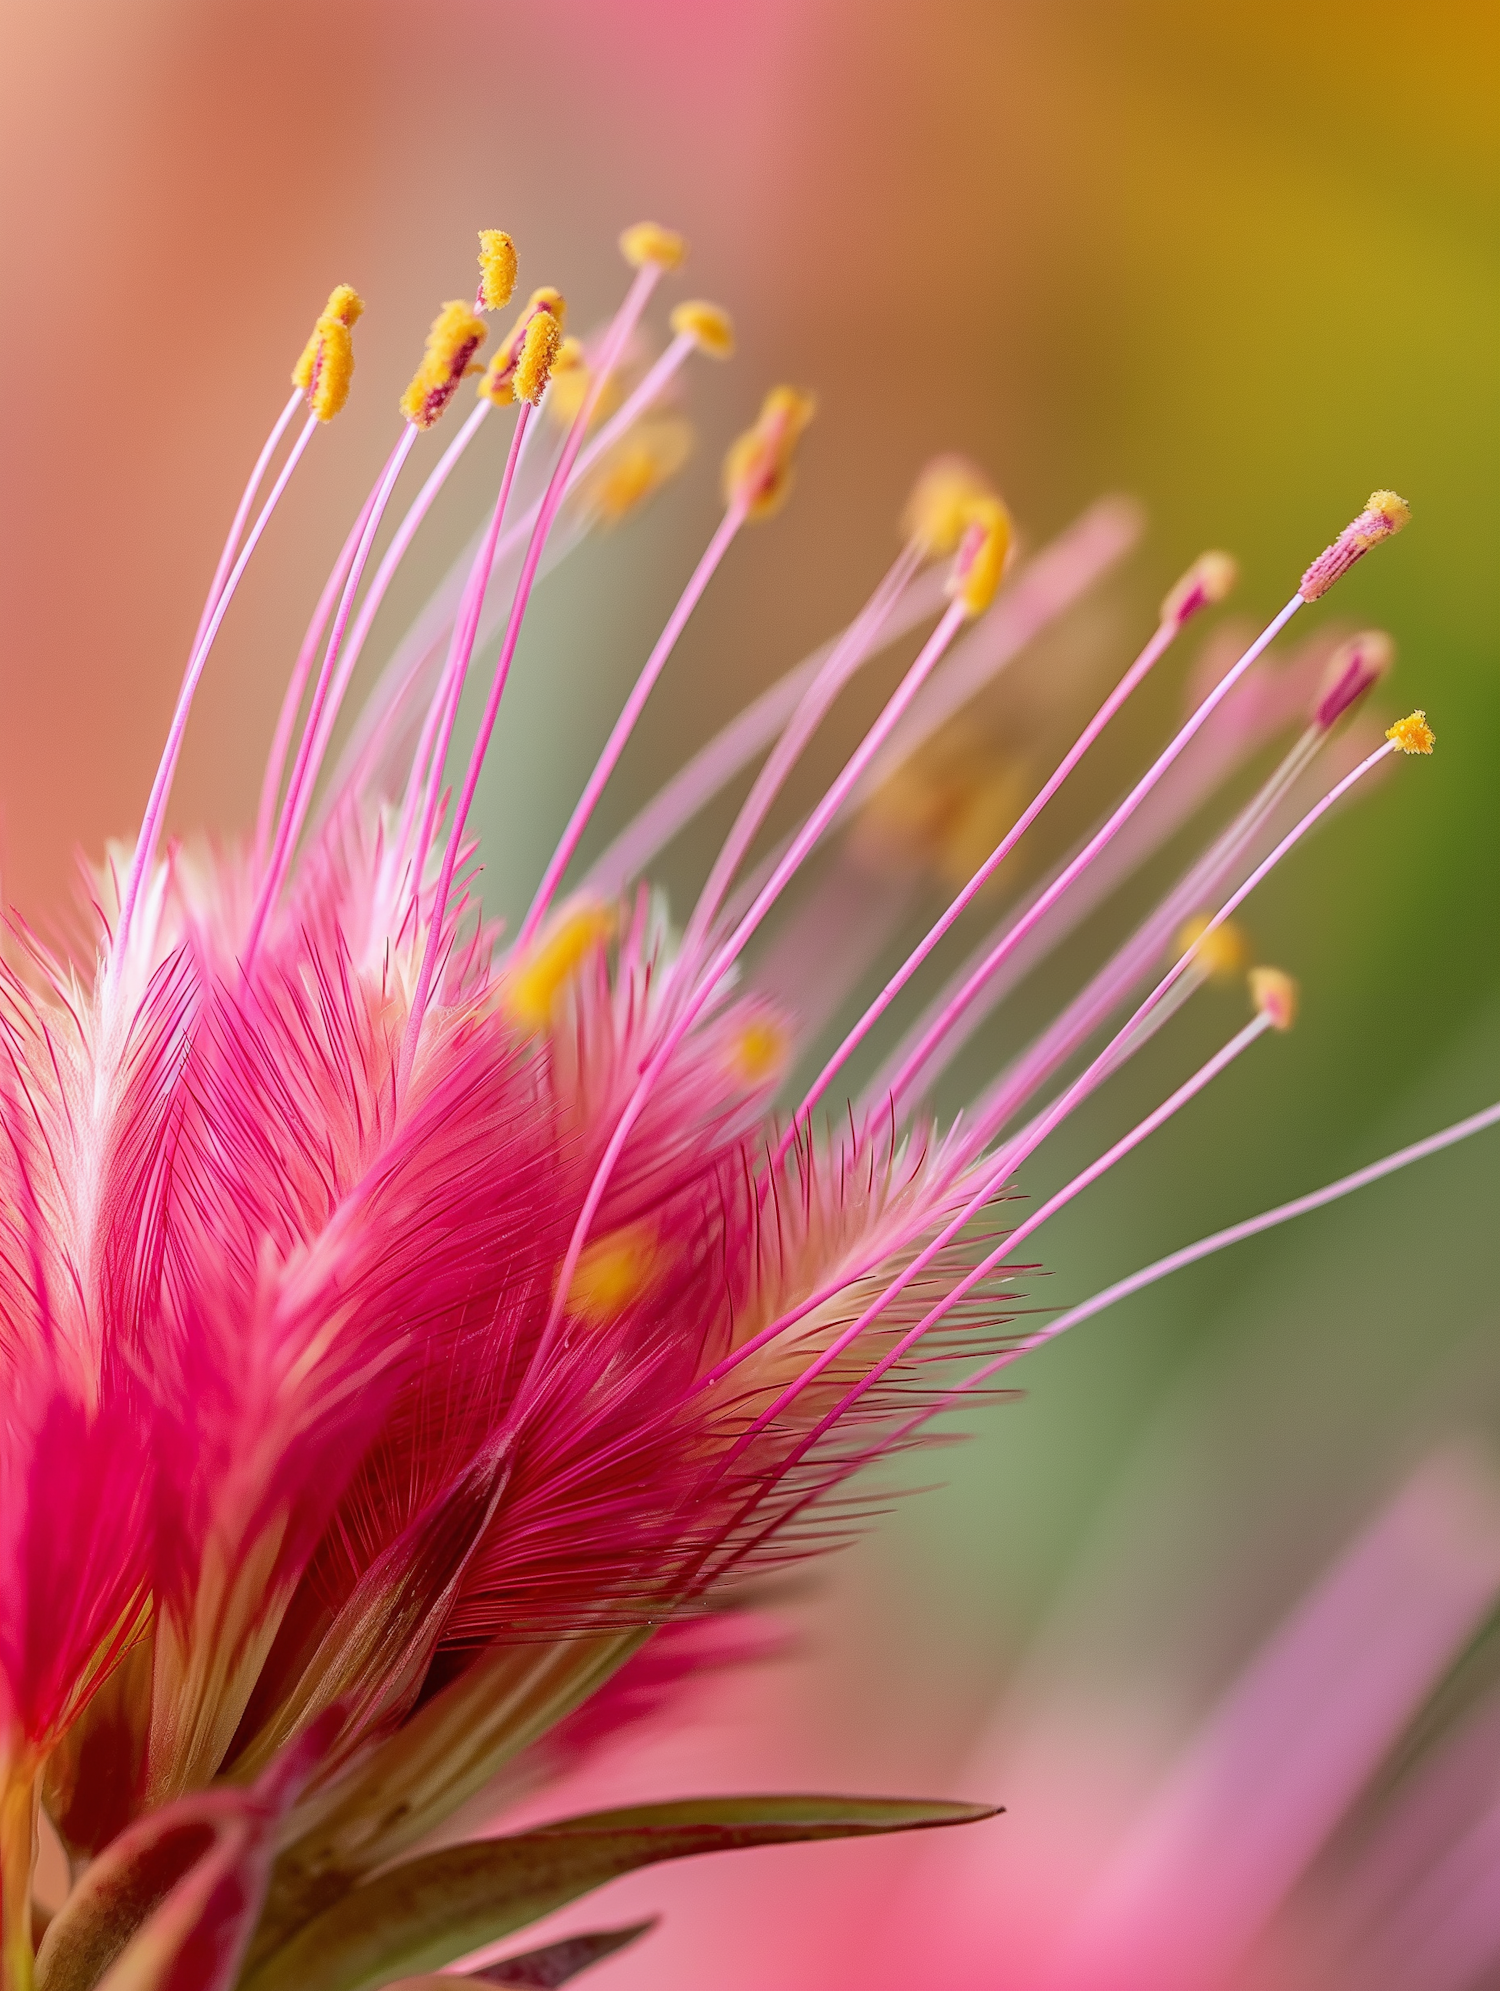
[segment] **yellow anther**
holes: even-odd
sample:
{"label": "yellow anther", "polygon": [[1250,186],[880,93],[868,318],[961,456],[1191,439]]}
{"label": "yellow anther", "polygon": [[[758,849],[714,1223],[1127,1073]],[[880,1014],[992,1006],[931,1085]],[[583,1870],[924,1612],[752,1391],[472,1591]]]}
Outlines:
{"label": "yellow anther", "polygon": [[551,286],[542,286],[533,292],[528,302],[494,353],[477,390],[480,397],[491,400],[497,405],[509,405],[519,398],[515,385],[517,373],[532,325],[537,318],[544,315],[552,320],[560,337],[566,314],[566,305],[561,293]]}
{"label": "yellow anther", "polygon": [[792,1045],[791,1033],[781,1019],[763,1010],[739,1022],[730,1033],[725,1046],[724,1069],[732,1083],[746,1090],[758,1090],[781,1079],[789,1065]]}
{"label": "yellow anther", "polygon": [[726,503],[742,507],[747,519],[758,520],[770,516],[784,503],[793,483],[793,456],[796,444],[816,411],[814,398],[789,386],[778,386],[766,394],[757,422],[731,445],[724,460],[723,485]]}
{"label": "yellow anther", "polygon": [[621,252],[627,262],[638,269],[650,264],[664,270],[674,269],[686,258],[688,245],[681,234],[651,222],[642,222],[625,229],[618,240]]}
{"label": "yellow anther", "polygon": [[351,286],[339,284],[331,294],[292,373],[293,384],[305,392],[311,412],[322,422],[331,421],[347,401],[354,367],[351,331],[364,309],[363,301]]}
{"label": "yellow anther", "polygon": [[599,1327],[618,1317],[626,1309],[648,1295],[665,1268],[665,1256],[649,1223],[624,1226],[586,1246],[579,1258],[568,1292],[567,1311],[571,1317]]}
{"label": "yellow anther", "polygon": [[549,311],[537,310],[525,329],[512,383],[515,398],[536,406],[548,386],[552,366],[562,336],[559,321]]}
{"label": "yellow anther", "polygon": [[1317,600],[1369,550],[1405,527],[1410,521],[1411,513],[1406,501],[1390,489],[1374,491],[1362,511],[1304,573],[1298,591],[1304,601]]}
{"label": "yellow anther", "polygon": [[615,925],[612,913],[599,903],[586,901],[562,912],[552,924],[508,971],[504,979],[504,1004],[514,1024],[531,1035],[549,1027],[558,998],[583,964],[606,943]]}
{"label": "yellow anther", "polygon": [[1298,986],[1294,979],[1282,971],[1268,967],[1258,967],[1250,971],[1249,986],[1253,1006],[1259,1014],[1266,1016],[1277,1031],[1288,1031],[1295,1021],[1298,1007]]}
{"label": "yellow anther", "polygon": [[735,337],[733,322],[728,312],[721,307],[705,301],[693,300],[678,304],[671,313],[669,322],[672,332],[677,336],[691,338],[700,351],[716,359],[726,359],[734,355]]}
{"label": "yellow anther", "polygon": [[401,410],[409,421],[422,430],[431,428],[441,416],[487,334],[487,326],[463,300],[447,301],[431,325],[421,363],[400,402]]}
{"label": "yellow anther", "polygon": [[[604,457],[590,477],[584,491],[584,504],[607,526],[615,525],[650,497],[683,466],[691,452],[694,437],[690,423],[668,418],[637,423]],[[558,391],[555,376],[553,392]]]}
{"label": "yellow anther", "polygon": [[1425,711],[1417,709],[1387,729],[1386,738],[1394,743],[1400,752],[1411,755],[1431,755],[1435,746],[1435,735],[1427,722]]}
{"label": "yellow anther", "polygon": [[476,299],[476,309],[489,311],[502,308],[509,302],[515,286],[517,271],[517,255],[512,239],[502,230],[486,229],[479,232],[479,254],[480,278]]}
{"label": "yellow anther", "polygon": [[948,586],[949,598],[962,604],[969,617],[977,617],[989,607],[1001,583],[1010,547],[1012,530],[1010,516],[1002,501],[993,496],[972,501]]}
{"label": "yellow anther", "polygon": [[1179,957],[1195,949],[1195,964],[1215,982],[1237,981],[1246,971],[1250,958],[1247,938],[1241,929],[1232,922],[1226,922],[1209,932],[1209,918],[1200,915],[1184,923],[1176,937],[1176,950]]}
{"label": "yellow anther", "polygon": [[958,454],[945,454],[934,459],[920,474],[902,515],[902,534],[917,545],[927,559],[945,558],[956,552],[977,502],[994,499],[993,485],[979,467]]}
{"label": "yellow anther", "polygon": [[1160,612],[1161,623],[1181,624],[1205,607],[1218,604],[1228,596],[1238,580],[1238,564],[1229,553],[1210,550],[1199,557],[1163,599]]}

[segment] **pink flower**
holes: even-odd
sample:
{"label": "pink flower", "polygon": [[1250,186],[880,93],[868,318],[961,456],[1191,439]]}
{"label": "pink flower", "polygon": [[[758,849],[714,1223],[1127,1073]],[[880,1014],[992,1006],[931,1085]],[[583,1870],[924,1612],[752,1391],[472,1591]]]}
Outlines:
{"label": "pink flower", "polygon": [[[564,897],[594,806],[695,604],[744,528],[785,501],[811,398],[779,387],[726,459],[724,515],[634,690],[513,940],[482,914],[469,813],[534,583],[575,537],[649,488],[659,464],[643,429],[693,351],[727,352],[725,315],[690,305],[654,364],[639,362],[642,314],[684,245],[648,226],[623,238],[635,277],[611,325],[581,349],[561,344],[563,299],[536,291],[379,562],[373,551],[407,459],[456,393],[486,330],[467,303],[439,314],[392,453],[346,542],[293,670],[252,842],[225,852],[162,843],[162,823],[194,693],[250,558],[301,458],[349,392],[360,299],[340,285],[316,329],[225,544],[139,837],[98,878],[98,960],[57,960],[24,934],[4,971],[3,1450],[5,1984],[29,1983],[31,1826],[38,1798],[75,1861],[104,1857],[49,1931],[43,1974],[70,1983],[68,1958],[129,1942],[129,1983],[252,1983],[375,1983],[463,1949],[473,1928],[356,1964],[369,1881],[544,1737],[670,1621],[735,1581],[839,1540],[863,1509],[853,1472],[913,1435],[957,1354],[1007,1345],[1016,1251],[1045,1219],[1292,1014],[1290,983],[1262,970],[1250,1021],[1134,1131],[1024,1222],[994,1238],[1018,1166],[1221,962],[1229,912],[1328,807],[1396,753],[1431,750],[1416,716],[1384,737],[1335,730],[1382,668],[1381,638],[1311,655],[1257,689],[1251,666],[1333,570],[1327,563],[1214,682],[1155,763],[1070,860],[1005,916],[856,1103],[823,1130],[815,1110],[1192,614],[1223,596],[1230,563],[1208,555],[1169,598],[1148,644],[1063,759],[780,1121],[772,1104],[810,1042],[797,1010],[744,985],[747,951],[815,850],[904,773],[933,731],[1125,548],[1134,516],[1103,506],[1024,568],[987,618],[1011,552],[1009,515],[975,471],[945,461],[918,488],[899,558],[845,631],[709,746]],[[956,1123],[937,1123],[920,1101],[987,1004],[1295,710],[1311,710],[1291,756],[1071,1010]],[[390,578],[458,459],[500,407],[517,411],[493,510],[465,571],[395,656],[331,772],[338,714]],[[865,660],[922,622],[931,626],[899,685],[819,803],[763,858],[764,828],[787,776],[839,691]],[[638,878],[665,839],[764,748],[770,752],[680,936]],[[138,1869],[199,1832],[241,1848],[233,1879],[176,1878],[218,1906],[148,1918]],[[476,744],[452,793],[449,758],[471,662],[500,637]],[[826,1014],[842,1013],[893,918],[844,958],[808,963]],[[1340,539],[1339,572],[1400,522],[1387,504],[1380,532]],[[243,1793],[231,1827],[202,1793],[216,1778]],[[312,408],[255,509],[305,390]],[[1164,973],[1173,932],[1192,913],[1201,924]],[[1101,1026],[1149,987],[1080,1071]]]}

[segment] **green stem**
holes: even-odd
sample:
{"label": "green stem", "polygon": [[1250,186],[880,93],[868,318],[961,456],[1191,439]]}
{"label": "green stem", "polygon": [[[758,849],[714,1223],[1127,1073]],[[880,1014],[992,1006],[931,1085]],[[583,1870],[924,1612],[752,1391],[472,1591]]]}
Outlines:
{"label": "green stem", "polygon": [[33,1767],[23,1759],[12,1759],[6,1769],[0,1792],[0,1991],[32,1991],[34,1956],[31,1922],[31,1894],[36,1845],[36,1791]]}

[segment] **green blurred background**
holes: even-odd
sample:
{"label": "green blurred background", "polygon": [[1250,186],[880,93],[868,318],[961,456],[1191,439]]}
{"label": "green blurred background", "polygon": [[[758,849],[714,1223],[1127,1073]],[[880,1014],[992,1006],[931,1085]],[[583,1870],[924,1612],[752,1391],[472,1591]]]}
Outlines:
{"label": "green blurred background", "polygon": [[[220,535],[309,320],[334,280],[366,294],[355,402],[313,461],[228,627],[195,714],[175,817],[229,831],[247,821],[286,665],[319,582],[393,433],[394,403],[436,302],[468,283],[475,227],[504,224],[522,244],[524,281],[557,280],[585,325],[617,295],[616,231],[646,212],[686,230],[694,249],[689,287],[735,310],[742,353],[693,389],[705,447],[648,515],[585,554],[543,604],[484,794],[493,902],[511,905],[537,867],[710,523],[717,451],[775,376],[809,384],[822,401],[792,509],[743,547],[710,593],[604,812],[609,829],[663,770],[847,614],[888,558],[901,495],[926,454],[959,446],[992,468],[1033,543],[1104,489],[1138,492],[1151,529],[1093,640],[1118,666],[1164,587],[1205,544],[1240,555],[1246,612],[1270,611],[1375,483],[1412,500],[1413,528],[1343,584],[1328,614],[1391,628],[1401,645],[1392,702],[1428,708],[1440,748],[1328,828],[1256,905],[1256,942],[1305,983],[1304,1019],[1060,1223],[1047,1248],[1051,1290],[1070,1297],[1206,1229],[1330,1177],[1493,1097],[1500,1069],[1495,758],[1500,736],[1496,587],[1498,13],[1456,0],[1207,7],[1177,0],[580,0],[548,10],[489,0],[5,0],[0,90],[5,408],[1,798],[6,895],[45,930],[65,914],[72,851],[133,827]],[[1075,1626],[1081,1666],[1188,1719],[1391,1479],[1438,1434],[1494,1422],[1494,1138],[1156,1291],[1027,1366],[1025,1399],[970,1420],[976,1439],[932,1464],[942,1489],[904,1504],[798,1608],[802,1649],[643,1773],[665,1789],[710,1777],[935,1788],[955,1781],[984,1710],[1045,1622]],[[865,1848],[759,1861],[750,1878],[834,1902],[825,1924],[757,1921],[715,1984],[832,1984],[888,1854]],[[724,1869],[655,1877],[639,1898],[672,1903],[671,1950],[617,1966],[623,1987],[743,1915],[747,1883]],[[1036,1174],[1043,1188],[1227,1028],[1226,999],[1215,998]],[[478,464],[406,587],[414,605],[483,497]],[[665,871],[685,883],[703,852],[686,845]]]}

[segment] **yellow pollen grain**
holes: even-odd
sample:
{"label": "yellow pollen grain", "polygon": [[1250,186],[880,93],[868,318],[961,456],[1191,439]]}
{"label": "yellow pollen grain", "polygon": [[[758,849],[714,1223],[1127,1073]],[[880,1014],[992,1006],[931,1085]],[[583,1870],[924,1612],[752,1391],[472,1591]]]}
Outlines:
{"label": "yellow pollen grain", "polygon": [[726,504],[742,506],[747,520],[761,520],[774,514],[785,502],[793,484],[793,461],[796,444],[817,410],[813,397],[784,384],[767,392],[757,422],[731,445],[724,459],[723,487]]}
{"label": "yellow pollen grain", "polygon": [[1386,531],[1390,533],[1399,532],[1410,522],[1411,510],[1406,501],[1396,492],[1389,490],[1377,490],[1371,494],[1365,509],[1368,514],[1373,514],[1384,521]]}
{"label": "yellow pollen grain", "polygon": [[670,316],[670,327],[675,336],[691,338],[701,352],[713,358],[723,360],[732,357],[735,350],[735,332],[730,314],[721,307],[702,300],[689,300],[676,306]]}
{"label": "yellow pollen grain", "polygon": [[516,364],[513,387],[516,398],[536,406],[548,386],[552,366],[562,336],[559,320],[548,311],[538,310],[527,325]]}
{"label": "yellow pollen grain", "polygon": [[480,279],[475,307],[484,310],[502,309],[509,301],[514,290],[517,273],[517,255],[513,241],[503,230],[486,229],[479,232],[479,253]]}
{"label": "yellow pollen grain", "polygon": [[596,902],[586,902],[564,911],[504,977],[504,1004],[514,1024],[532,1035],[548,1028],[557,999],[585,961],[607,942],[615,924],[611,911]]}
{"label": "yellow pollen grain", "polygon": [[468,304],[460,299],[445,303],[428,333],[422,361],[401,399],[401,411],[417,428],[431,428],[441,415],[489,329]]}
{"label": "yellow pollen grain", "polygon": [[977,617],[990,606],[1003,576],[1011,542],[1012,529],[1009,511],[997,497],[989,496],[972,501],[949,585],[950,598],[961,603],[970,617]]}
{"label": "yellow pollen grain", "polygon": [[604,458],[591,477],[585,490],[585,502],[605,526],[617,525],[679,471],[691,453],[694,433],[690,424],[675,418],[640,422]]}
{"label": "yellow pollen grain", "polygon": [[1257,1012],[1268,1017],[1274,1028],[1283,1032],[1291,1028],[1296,1019],[1299,997],[1298,986],[1294,979],[1278,969],[1263,966],[1252,969],[1249,976],[1249,985],[1252,1003]]}
{"label": "yellow pollen grain", "polygon": [[1195,948],[1195,964],[1216,982],[1235,982],[1246,972],[1250,958],[1248,942],[1243,930],[1232,922],[1226,922],[1209,932],[1209,918],[1201,915],[1184,923],[1176,937],[1176,950],[1179,958]]}
{"label": "yellow pollen grain", "polygon": [[1410,755],[1431,755],[1435,746],[1435,734],[1427,722],[1425,711],[1417,709],[1387,729],[1386,736],[1402,753]]}
{"label": "yellow pollen grain", "polygon": [[292,373],[293,384],[307,393],[311,411],[319,421],[330,422],[346,404],[354,370],[351,330],[365,309],[362,298],[350,285],[339,285],[334,288]]}
{"label": "yellow pollen grain", "polygon": [[730,1034],[725,1047],[724,1068],[731,1082],[748,1090],[757,1090],[781,1077],[790,1063],[791,1039],[789,1030],[778,1017],[762,1012],[739,1023]]}
{"label": "yellow pollen grain", "polygon": [[958,454],[945,454],[935,459],[921,472],[904,509],[901,522],[904,538],[916,544],[927,559],[946,558],[957,550],[977,502],[995,497],[992,484],[979,467]]}
{"label": "yellow pollen grain", "polygon": [[637,269],[653,264],[663,270],[674,269],[686,258],[688,247],[685,238],[679,233],[649,221],[636,224],[624,230],[619,239],[620,251],[628,263]]}
{"label": "yellow pollen grain", "polygon": [[567,1314],[592,1326],[605,1325],[647,1294],[658,1281],[664,1263],[654,1230],[646,1223],[625,1226],[586,1246],[579,1258],[568,1292]]}

